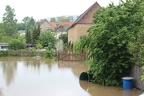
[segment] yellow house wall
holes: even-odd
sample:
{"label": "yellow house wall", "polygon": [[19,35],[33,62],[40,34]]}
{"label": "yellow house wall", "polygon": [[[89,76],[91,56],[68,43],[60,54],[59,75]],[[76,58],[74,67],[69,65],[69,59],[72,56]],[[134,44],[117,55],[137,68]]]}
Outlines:
{"label": "yellow house wall", "polygon": [[71,28],[68,30],[68,42],[72,42],[76,40],[77,38],[77,26],[75,26]]}
{"label": "yellow house wall", "polygon": [[80,39],[81,36],[87,36],[88,34],[87,30],[92,26],[96,25],[94,24],[76,24],[76,25],[68,30],[68,42],[71,42],[69,41],[74,42]]}

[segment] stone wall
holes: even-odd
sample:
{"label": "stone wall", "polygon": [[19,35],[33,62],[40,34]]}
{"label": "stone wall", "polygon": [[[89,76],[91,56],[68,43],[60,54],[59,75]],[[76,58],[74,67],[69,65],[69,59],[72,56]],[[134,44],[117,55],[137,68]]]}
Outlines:
{"label": "stone wall", "polygon": [[137,66],[132,66],[131,72],[130,76],[133,77],[134,77],[134,87],[139,88],[137,89],[142,89],[143,91],[144,87],[144,83],[142,86],[141,75],[142,77],[142,72],[141,67]]}

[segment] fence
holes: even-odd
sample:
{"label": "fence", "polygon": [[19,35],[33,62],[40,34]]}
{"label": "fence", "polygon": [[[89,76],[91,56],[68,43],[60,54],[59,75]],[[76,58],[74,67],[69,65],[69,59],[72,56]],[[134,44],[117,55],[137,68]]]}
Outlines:
{"label": "fence", "polygon": [[65,52],[57,52],[57,55],[58,61],[83,61],[87,59],[87,56],[85,52],[81,53]]}

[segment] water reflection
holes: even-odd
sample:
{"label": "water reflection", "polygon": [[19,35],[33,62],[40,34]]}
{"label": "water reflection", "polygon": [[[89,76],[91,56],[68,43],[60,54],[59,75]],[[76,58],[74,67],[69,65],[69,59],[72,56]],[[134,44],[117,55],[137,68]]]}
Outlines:
{"label": "water reflection", "polygon": [[9,86],[14,80],[15,73],[17,69],[17,61],[9,59],[10,58],[3,58],[5,59],[0,59],[0,61],[4,61],[2,62],[0,62],[1,64],[0,65],[3,71],[3,72],[5,79],[7,85]]}
{"label": "water reflection", "polygon": [[96,84],[90,83],[86,81],[79,81],[79,75],[83,72],[84,72],[88,70],[88,66],[85,65],[84,62],[57,62],[53,59],[54,60],[49,60],[44,58],[26,57],[18,57],[20,58],[12,57],[6,57],[4,58],[0,58],[0,86],[0,96],[138,96],[140,91],[134,90],[122,90],[121,88],[115,87],[106,87]]}
{"label": "water reflection", "polygon": [[76,77],[79,77],[81,73],[87,71],[88,70],[88,66],[83,63],[85,62],[76,62],[72,61],[74,62],[70,61],[71,62],[65,61],[59,61],[58,63],[58,67],[61,68],[71,68],[73,72]]}
{"label": "water reflection", "polygon": [[0,96],[4,96],[3,95],[0,87]]}
{"label": "water reflection", "polygon": [[[2,87],[2,92],[1,92],[3,96],[59,96],[88,96],[88,93],[84,92],[83,91],[79,86],[78,83],[78,75],[80,72],[77,75],[77,72],[73,71],[73,68],[79,68],[80,65],[72,63],[76,66],[74,67],[72,64],[68,67],[58,67],[58,63],[53,59],[54,60],[50,60],[42,58],[33,58],[23,57],[19,58],[11,57],[6,57],[4,58],[0,58],[0,68],[2,71],[0,70],[0,87]],[[77,76],[76,78],[73,72],[75,72]],[[7,86],[6,82],[9,81],[8,85]],[[6,76],[6,80],[5,78]]]}
{"label": "water reflection", "polygon": [[140,92],[142,91],[134,90],[135,89],[129,90],[124,90],[120,87],[116,87],[106,86],[102,86],[98,84],[94,84],[86,81],[81,81],[83,80],[79,81],[79,83],[82,89],[83,89],[87,92],[88,92],[93,96],[137,96],[142,93]]}
{"label": "water reflection", "polygon": [[25,58],[24,57],[23,62],[27,68],[31,68],[38,69],[39,71],[40,67],[40,66],[45,65],[46,65],[50,72],[52,67],[52,66],[55,62],[55,60],[54,59],[50,59],[40,58],[34,57],[32,58]]}

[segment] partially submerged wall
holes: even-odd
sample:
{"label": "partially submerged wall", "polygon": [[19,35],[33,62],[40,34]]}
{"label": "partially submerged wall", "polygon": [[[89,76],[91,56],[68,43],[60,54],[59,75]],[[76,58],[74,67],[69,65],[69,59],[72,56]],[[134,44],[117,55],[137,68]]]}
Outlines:
{"label": "partially submerged wall", "polygon": [[141,67],[135,65],[133,66],[132,67],[130,76],[133,77],[134,77],[134,87],[138,88],[142,90],[144,89],[144,85],[141,80],[142,73],[143,71],[142,72]]}

